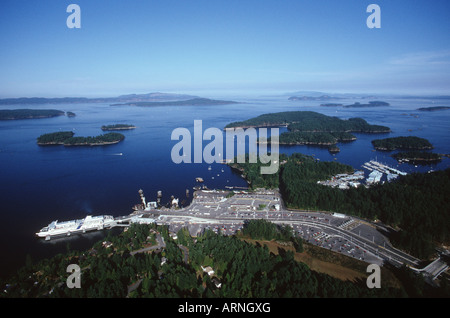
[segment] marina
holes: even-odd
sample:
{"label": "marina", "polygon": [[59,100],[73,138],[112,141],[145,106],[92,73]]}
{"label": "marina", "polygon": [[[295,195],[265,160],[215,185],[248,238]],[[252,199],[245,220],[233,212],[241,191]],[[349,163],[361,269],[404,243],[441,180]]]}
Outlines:
{"label": "marina", "polygon": [[[13,272],[22,265],[28,253],[36,260],[66,251],[66,242],[70,241],[73,249],[89,248],[95,239],[106,235],[110,230],[94,231],[47,241],[37,238],[35,233],[54,220],[64,221],[84,218],[88,215],[111,215],[115,217],[130,214],[130,202],[136,203],[136,184],[143,188],[149,198],[161,190],[161,196],[148,201],[159,201],[159,205],[166,205],[172,194],[180,199],[180,206],[185,196],[186,189],[190,189],[190,202],[195,190],[204,186],[210,189],[229,188],[245,190],[249,185],[238,172],[223,164],[174,164],[170,159],[171,142],[169,137],[172,130],[196,119],[195,107],[188,107],[175,118],[169,114],[175,107],[161,108],[112,108],[107,104],[61,104],[60,109],[86,115],[69,120],[65,117],[26,121],[27,129],[23,129],[23,122],[11,121],[2,123],[5,135],[0,153],[3,166],[2,185],[2,210],[14,211],[0,227],[6,243],[3,250],[12,258],[1,266],[4,275]],[[398,165],[397,161],[387,154],[372,151],[371,141],[374,136],[361,134],[355,142],[340,145],[341,153],[331,156],[326,148],[303,146],[280,147],[280,152],[289,155],[297,152],[314,156],[322,161],[338,161],[364,171],[366,180],[369,172],[361,166],[378,156],[379,162],[409,173],[445,170],[450,162],[446,156],[441,162],[430,166]],[[109,115],[111,123],[116,117],[139,126],[139,130],[126,131],[127,141],[107,148],[81,148],[71,149],[37,148],[34,141],[44,131],[70,131],[75,127],[74,120],[80,123],[76,125],[79,135],[97,135],[99,127],[105,123],[105,114]],[[251,107],[243,111],[240,105],[232,105],[225,109],[215,107],[214,114],[206,118],[211,127],[221,127],[226,123],[254,116],[254,107],[260,107],[261,112],[286,111],[290,105],[278,100],[257,104],[252,100],[245,100]],[[420,124],[426,127],[421,133],[434,143],[436,153],[449,153],[448,117],[450,113],[430,112],[420,117]],[[375,113],[355,113],[355,109],[339,109],[339,118],[360,116],[371,122],[384,124],[399,132],[411,125],[409,116],[399,118],[396,114],[401,107],[418,108],[421,102],[408,100],[407,102],[391,102],[397,106],[386,110],[385,121],[379,122]],[[304,109],[308,111],[318,111],[330,115],[336,115],[333,109],[305,104]],[[170,125],[149,125],[148,116],[155,116]],[[29,202],[33,202],[33,213],[30,213]],[[196,177],[201,177],[205,182],[196,182]],[[365,186],[363,179],[355,181]],[[21,230],[17,231],[17,224],[21,224]],[[112,231],[121,229],[116,225]],[[200,113],[206,116],[206,111]]]}
{"label": "marina", "polygon": [[371,160],[365,163],[362,167],[369,171],[370,171],[369,175],[366,181],[366,185],[370,185],[380,183],[385,173],[386,177],[386,182],[390,182],[398,178],[399,175],[407,175],[407,173],[391,167],[387,165],[381,163],[375,160]]}
{"label": "marina", "polygon": [[390,182],[396,179],[401,175],[406,175],[407,173],[391,167],[381,163],[375,160],[371,160],[363,164],[362,167],[369,172],[367,179],[363,170],[356,171],[352,174],[339,174],[332,177],[331,179],[323,181],[319,181],[316,183],[335,188],[343,189],[356,188],[364,184],[366,187],[383,182],[384,175],[386,175],[385,181]]}

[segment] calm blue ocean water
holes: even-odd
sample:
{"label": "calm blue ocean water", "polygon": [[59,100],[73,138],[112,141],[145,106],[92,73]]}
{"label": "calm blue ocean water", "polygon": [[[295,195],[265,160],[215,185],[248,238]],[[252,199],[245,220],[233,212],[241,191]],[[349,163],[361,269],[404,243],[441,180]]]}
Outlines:
{"label": "calm blue ocean water", "polygon": [[[337,160],[359,169],[364,162],[375,159],[408,172],[447,169],[450,165],[450,159],[444,158],[441,163],[430,166],[398,165],[389,153],[374,151],[370,140],[387,137],[414,135],[428,139],[435,147],[434,153],[450,153],[450,111],[420,112],[416,108],[439,105],[450,106],[450,99],[433,102],[429,100],[386,100],[392,105],[388,107],[349,109],[319,106],[321,102],[288,101],[287,97],[266,99],[240,100],[247,103],[223,106],[183,107],[161,107],[149,108],[124,106],[112,107],[107,104],[79,104],[2,106],[2,109],[25,108],[49,108],[75,112],[77,116],[73,118],[61,117],[46,119],[7,121],[0,121],[0,244],[2,255],[0,274],[4,277],[24,264],[26,255],[30,254],[34,260],[51,256],[66,250],[68,242],[73,249],[86,248],[106,234],[101,232],[65,239],[47,242],[37,239],[34,234],[42,227],[56,219],[62,221],[91,215],[109,214],[116,216],[129,214],[133,205],[139,202],[138,190],[143,189],[147,200],[156,200],[157,190],[163,191],[162,203],[166,203],[172,194],[188,205],[190,198],[186,198],[186,188],[192,193],[196,177],[203,177],[207,186],[211,188],[223,188],[227,186],[247,186],[241,176],[224,165],[218,164],[201,164],[174,164],[171,159],[171,149],[178,141],[171,141],[171,133],[175,128],[184,127],[193,132],[194,120],[203,120],[203,130],[209,127],[223,128],[228,123],[247,119],[265,113],[294,110],[310,110],[341,118],[362,117],[370,123],[389,126],[394,132],[388,134],[378,135],[358,134],[355,142],[339,144],[341,152],[333,156],[325,149],[305,146],[281,147],[281,152],[288,153],[299,152],[312,155],[323,161]],[[127,123],[136,125],[138,129],[122,132],[127,138],[119,144],[102,147],[82,147],[66,148],[62,146],[40,147],[36,144],[36,138],[41,134],[59,131],[74,131],[77,136],[92,136],[102,134],[101,125]],[[339,101],[339,103],[350,104],[355,100]]]}

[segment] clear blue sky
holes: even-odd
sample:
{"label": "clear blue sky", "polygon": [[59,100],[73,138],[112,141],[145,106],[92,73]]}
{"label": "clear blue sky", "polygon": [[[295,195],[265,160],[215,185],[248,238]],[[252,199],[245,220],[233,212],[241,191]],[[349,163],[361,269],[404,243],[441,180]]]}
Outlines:
{"label": "clear blue sky", "polygon": [[[164,92],[197,93],[209,96],[229,94],[262,94],[308,90],[331,92],[406,93],[450,94],[450,0],[421,1],[377,0],[172,0],[67,0],[2,0],[0,6],[0,98],[12,97],[113,96],[131,93]],[[70,29],[66,27],[67,7],[71,2],[81,6],[81,29]],[[366,6],[376,2],[381,8],[381,29],[368,29]]]}

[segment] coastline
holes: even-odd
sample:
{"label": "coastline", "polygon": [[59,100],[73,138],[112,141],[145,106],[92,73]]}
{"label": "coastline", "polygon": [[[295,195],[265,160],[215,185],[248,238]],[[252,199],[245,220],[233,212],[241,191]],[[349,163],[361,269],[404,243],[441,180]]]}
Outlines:
{"label": "coastline", "polygon": [[128,127],[114,128],[102,128],[104,127],[100,128],[104,131],[113,131],[126,130],[130,130],[138,128],[134,126],[130,126],[132,127]]}
{"label": "coastline", "polygon": [[62,145],[67,147],[78,146],[103,146],[107,145],[116,144],[122,141],[123,140],[119,140],[119,141],[106,142],[96,143],[80,143],[70,144],[66,144],[63,142],[57,143],[59,142],[40,143],[36,143],[40,146],[55,146]]}

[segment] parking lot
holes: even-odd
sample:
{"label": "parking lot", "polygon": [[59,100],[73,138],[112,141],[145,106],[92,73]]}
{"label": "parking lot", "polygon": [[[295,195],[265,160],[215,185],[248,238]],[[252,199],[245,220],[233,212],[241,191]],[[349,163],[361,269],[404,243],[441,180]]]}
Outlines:
{"label": "parking lot", "polygon": [[158,218],[158,224],[164,224],[169,226],[170,231],[177,233],[183,227],[188,228],[191,236],[197,236],[206,229],[225,235],[233,235],[242,228],[245,220],[258,219],[266,219],[273,223],[289,225],[293,228],[295,233],[310,243],[370,263],[382,264],[384,260],[392,260],[401,264],[405,259],[414,264],[415,260],[403,253],[392,248],[386,238],[378,231],[374,225],[360,219],[342,214],[316,211],[306,211],[286,210],[283,205],[280,194],[274,191],[263,190],[254,192],[240,191],[236,192],[217,190],[203,190],[195,192],[191,205],[185,208],[164,210]]}
{"label": "parking lot", "polygon": [[338,234],[332,234],[325,232],[321,228],[308,225],[294,225],[293,228],[296,233],[305,241],[314,245],[334,251],[369,263],[381,264],[382,262],[380,258],[366,250],[364,246],[360,246]]}

